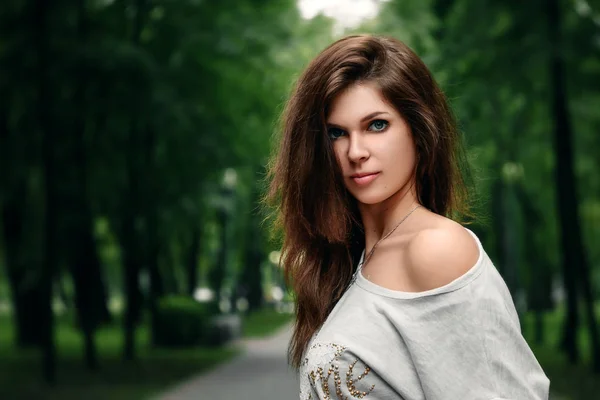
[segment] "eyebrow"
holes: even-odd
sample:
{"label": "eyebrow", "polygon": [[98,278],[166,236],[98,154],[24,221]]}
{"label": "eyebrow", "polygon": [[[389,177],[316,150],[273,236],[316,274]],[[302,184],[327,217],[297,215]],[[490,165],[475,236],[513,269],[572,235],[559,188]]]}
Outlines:
{"label": "eyebrow", "polygon": [[[374,112],[369,114],[363,117],[360,121],[362,123],[371,119],[379,115],[384,114],[388,114],[387,112],[383,111],[376,111]],[[327,122],[328,125],[332,126],[339,127],[339,125],[332,123]]]}
{"label": "eyebrow", "polygon": [[382,111],[376,111],[362,118],[360,122],[362,122],[361,123],[373,118],[381,114],[386,114],[386,112]]}

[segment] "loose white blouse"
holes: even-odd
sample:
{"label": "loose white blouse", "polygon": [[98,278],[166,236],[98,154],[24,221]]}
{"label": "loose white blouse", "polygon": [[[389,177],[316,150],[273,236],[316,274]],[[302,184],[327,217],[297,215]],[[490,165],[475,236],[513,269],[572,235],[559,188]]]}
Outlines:
{"label": "loose white blouse", "polygon": [[516,310],[506,284],[485,252],[478,238],[469,230],[477,242],[480,254],[477,262],[468,272],[444,286],[423,292],[406,292],[391,290],[375,284],[364,277],[358,268],[354,281],[336,305],[319,331],[314,335],[307,348],[300,369],[300,399],[439,400],[547,400],[549,395],[549,381],[522,335]]}

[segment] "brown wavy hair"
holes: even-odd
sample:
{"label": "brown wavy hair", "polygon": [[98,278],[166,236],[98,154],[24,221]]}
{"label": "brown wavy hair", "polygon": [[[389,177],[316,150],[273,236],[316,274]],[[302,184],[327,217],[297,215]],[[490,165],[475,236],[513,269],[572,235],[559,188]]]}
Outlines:
{"label": "brown wavy hair", "polygon": [[465,159],[455,121],[445,97],[422,60],[405,43],[390,37],[359,35],[345,37],[326,48],[311,62],[299,78],[283,113],[280,143],[270,163],[268,177],[270,185],[265,201],[276,208],[276,228],[283,233],[281,265],[284,269],[286,283],[296,295],[296,320],[288,352],[288,361],[295,369],[300,366],[305,349],[312,336],[321,326],[348,285],[364,245],[364,235],[356,201],[344,187],[342,175],[327,134],[326,121],[332,100],[350,85],[369,82],[377,85],[385,99],[398,110],[411,127],[416,147],[416,190],[419,202],[433,212],[455,219],[468,213],[467,203],[468,187],[465,183]]}

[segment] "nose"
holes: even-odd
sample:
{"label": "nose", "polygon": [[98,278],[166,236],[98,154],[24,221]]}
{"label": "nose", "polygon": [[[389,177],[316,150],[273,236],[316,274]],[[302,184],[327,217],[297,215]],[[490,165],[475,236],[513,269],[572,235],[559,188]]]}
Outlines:
{"label": "nose", "polygon": [[369,156],[369,152],[364,142],[364,138],[359,134],[350,134],[349,138],[348,157],[350,161],[356,163],[356,162],[365,161]]}

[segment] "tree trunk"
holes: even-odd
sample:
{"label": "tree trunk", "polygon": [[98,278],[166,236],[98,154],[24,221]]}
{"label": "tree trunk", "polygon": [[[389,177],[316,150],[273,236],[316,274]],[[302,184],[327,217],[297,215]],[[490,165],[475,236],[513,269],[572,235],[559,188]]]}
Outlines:
{"label": "tree trunk", "polygon": [[169,241],[165,239],[165,243],[161,255],[161,265],[159,268],[162,276],[163,288],[165,293],[179,293],[179,286],[175,270],[175,266],[178,265],[178,261],[174,247],[177,241],[173,237],[169,237]]}
{"label": "tree trunk", "polygon": [[139,191],[134,160],[135,154],[135,142],[133,138],[137,135],[137,125],[131,126],[128,150],[128,163],[127,167],[128,189],[125,196],[122,217],[121,241],[122,247],[124,274],[125,305],[124,326],[124,344],[123,355],[124,359],[129,361],[135,359],[135,329],[141,313],[141,295],[139,281],[141,254],[139,233],[136,229],[136,223],[138,219]]}
{"label": "tree trunk", "polygon": [[576,338],[578,325],[577,302],[577,282],[579,282],[586,306],[586,312],[591,339],[594,370],[600,372],[600,345],[595,315],[593,311],[593,296],[590,284],[590,274],[587,256],[582,241],[578,207],[578,198],[573,167],[572,124],[571,124],[564,73],[564,57],[561,51],[561,14],[558,0],[548,0],[547,8],[549,41],[552,51],[549,61],[549,66],[552,94],[551,111],[554,121],[554,145],[556,157],[556,166],[555,170],[562,253],[562,265],[567,296],[567,314],[564,326],[562,346],[567,352],[570,362],[575,363],[579,361],[579,355]]}
{"label": "tree trunk", "polygon": [[35,274],[37,269],[35,265],[28,264],[23,255],[25,244],[25,219],[26,189],[23,181],[7,189],[2,206],[2,225],[5,247],[5,253],[6,273],[11,291],[13,310],[16,345],[22,348],[42,345],[42,337],[38,322],[30,316],[39,314],[42,303],[39,279],[36,279]]}
{"label": "tree trunk", "polygon": [[[135,329],[141,315],[142,298],[139,285],[139,278],[143,256],[141,235],[135,224],[141,219],[140,210],[140,189],[138,180],[141,174],[137,157],[140,132],[138,111],[132,110],[130,129],[126,150],[127,164],[126,168],[127,178],[127,190],[124,207],[122,237],[124,260],[124,275],[126,306],[124,320],[124,343],[123,356],[125,360],[133,360],[135,356]],[[134,0],[135,17],[132,32],[132,43],[139,46],[146,4],[145,0]]]}
{"label": "tree trunk", "polygon": [[[257,210],[257,207],[253,207],[253,211],[249,222],[248,239],[246,247],[244,262],[244,268],[242,273],[243,295],[247,298],[248,302],[249,312],[257,310],[261,308],[263,304],[263,295],[261,266],[264,256],[262,245],[260,226],[260,216]],[[251,201],[253,205],[257,205],[260,200],[260,194],[256,184],[253,189]]]}
{"label": "tree trunk", "polygon": [[198,282],[198,258],[201,250],[200,246],[201,234],[201,229],[197,220],[194,220],[192,229],[191,240],[189,247],[187,261],[187,291],[188,295],[193,296],[197,286]]}
{"label": "tree trunk", "polygon": [[261,266],[263,259],[263,253],[261,249],[254,244],[248,249],[248,250],[244,268],[245,268],[246,276],[243,280],[245,287],[245,292],[248,302],[249,312],[250,312],[260,309],[263,305],[263,298],[262,279]]}
{"label": "tree trunk", "polygon": [[[495,253],[494,260],[498,270],[502,276],[506,279],[507,272],[506,259],[506,254],[504,251],[504,233],[506,229],[507,222],[505,216],[504,196],[505,186],[499,173],[492,186],[491,206],[492,208],[492,219],[495,241]],[[497,166],[496,170],[499,171],[501,167]],[[510,285],[506,285],[510,288]]]}
{"label": "tree trunk", "polygon": [[552,286],[552,275],[550,271],[550,263],[544,250],[535,239],[535,233],[541,229],[542,219],[540,212],[536,209],[534,205],[522,184],[519,184],[515,187],[524,220],[524,247],[525,259],[530,269],[530,278],[527,292],[529,308],[535,313],[534,336],[536,343],[543,344],[545,331],[543,325],[543,313],[550,310],[554,307],[551,296]]}
{"label": "tree trunk", "polygon": [[216,263],[211,270],[209,276],[209,280],[211,284],[211,288],[214,292],[217,301],[220,301],[220,297],[227,266],[227,253],[228,249],[227,230],[227,212],[220,207],[217,211],[217,218],[219,222],[220,232],[220,245],[218,250]]}
{"label": "tree trunk", "polygon": [[159,256],[161,247],[161,243],[159,233],[159,188],[154,187],[154,178],[158,172],[157,169],[157,161],[155,157],[156,143],[156,132],[152,129],[148,129],[144,150],[145,163],[147,171],[147,179],[144,180],[146,193],[144,205],[145,207],[145,218],[147,223],[146,238],[147,238],[146,255],[146,263],[150,280],[149,296],[148,301],[152,339],[152,343],[155,343],[154,337],[158,318],[157,313],[158,301],[164,292],[164,287],[159,268]]}
{"label": "tree trunk", "polygon": [[[150,286],[148,303],[149,307],[152,339],[152,343],[155,343],[154,335],[158,318],[158,301],[164,293],[163,281],[159,269],[159,265],[158,261],[160,249],[160,244],[158,238],[156,219],[156,215],[152,215],[148,222],[149,234],[148,260],[147,264],[150,280]],[[155,214],[153,210],[152,214]]]}
{"label": "tree trunk", "polygon": [[54,337],[54,317],[52,307],[52,285],[57,268],[58,261],[56,233],[58,220],[57,216],[58,204],[57,182],[58,184],[55,151],[56,140],[51,120],[51,107],[48,70],[49,54],[49,43],[48,14],[51,6],[49,0],[35,0],[33,15],[34,38],[37,57],[36,69],[37,77],[37,118],[42,139],[42,148],[44,183],[44,233],[43,258],[40,278],[42,303],[39,324],[42,340],[43,358],[42,362],[43,376],[48,383],[54,384],[56,380],[56,355]]}
{"label": "tree trunk", "polygon": [[[78,323],[83,335],[85,361],[88,368],[94,370],[98,368],[98,361],[95,340],[95,331],[102,317],[100,304],[104,302],[103,293],[103,281],[101,276],[99,259],[93,234],[93,219],[89,203],[87,181],[88,176],[87,155],[87,148],[85,138],[85,120],[86,116],[85,95],[88,82],[88,72],[84,60],[80,60],[78,70],[74,95],[75,116],[73,129],[74,145],[68,147],[70,151],[69,163],[75,167],[70,170],[70,177],[73,183],[69,187],[73,188],[68,195],[72,206],[69,210],[65,210],[65,214],[69,214],[69,234],[71,246],[68,251],[68,258],[75,288],[75,301],[78,319]],[[85,0],[79,0],[77,4],[78,8],[78,19],[77,34],[81,47],[85,46],[87,31]]]}
{"label": "tree trunk", "polygon": [[78,222],[72,231],[71,240],[73,246],[69,260],[75,289],[75,301],[79,325],[82,331],[84,339],[86,366],[93,371],[98,368],[97,350],[95,343],[95,332],[103,318],[103,308],[105,308],[105,300],[103,296],[103,279],[100,272],[100,265],[96,250],[96,245],[91,230],[91,218],[88,210],[79,210]]}
{"label": "tree trunk", "polygon": [[39,265],[26,257],[26,252],[30,251],[26,229],[27,217],[34,218],[27,211],[27,200],[29,196],[27,182],[30,166],[22,152],[23,143],[35,135],[24,136],[17,133],[10,129],[9,122],[9,117],[11,110],[11,97],[7,87],[2,87],[2,96],[0,100],[0,172],[0,207],[2,236],[4,241],[4,254],[6,273],[11,293],[14,323],[14,336],[17,346],[22,348],[40,346],[42,342],[41,332],[36,320],[28,317],[39,314],[42,303],[41,299],[40,282],[35,276]]}
{"label": "tree trunk", "polygon": [[502,233],[502,251],[505,255],[505,278],[520,317],[523,311],[517,296],[520,288],[518,242],[517,234],[519,234],[515,219],[514,185],[511,183],[503,183],[503,207],[505,224],[503,224],[504,230]]}
{"label": "tree trunk", "polygon": [[[3,173],[0,176],[0,204],[2,206],[3,198],[9,191],[9,183],[12,179],[8,176],[15,174],[11,173],[16,166],[11,156],[11,152],[15,150],[10,146],[9,109],[10,109],[8,105],[9,99],[0,99],[0,169]],[[0,86],[0,96],[2,97],[7,96],[6,89]]]}

